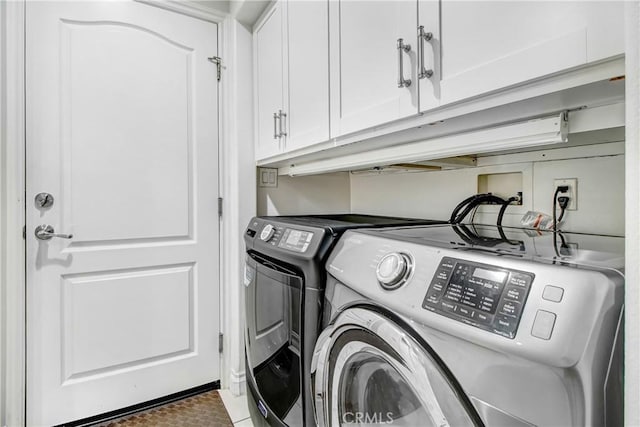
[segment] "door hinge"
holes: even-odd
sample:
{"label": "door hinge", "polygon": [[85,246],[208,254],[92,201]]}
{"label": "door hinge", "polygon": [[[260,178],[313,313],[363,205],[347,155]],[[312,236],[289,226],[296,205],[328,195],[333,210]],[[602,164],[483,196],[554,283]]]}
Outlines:
{"label": "door hinge", "polygon": [[218,200],[218,211],[219,217],[222,217],[223,211],[223,198],[219,197]]}
{"label": "door hinge", "polygon": [[224,337],[223,333],[219,333],[219,353],[222,353],[223,351],[223,337]]}
{"label": "door hinge", "polygon": [[27,225],[23,226],[22,234],[23,236],[23,240],[26,240],[26,226]]}
{"label": "door hinge", "polygon": [[212,63],[216,64],[217,70],[217,81],[220,81],[221,79],[222,60],[221,57],[215,56],[214,56],[206,58]]}

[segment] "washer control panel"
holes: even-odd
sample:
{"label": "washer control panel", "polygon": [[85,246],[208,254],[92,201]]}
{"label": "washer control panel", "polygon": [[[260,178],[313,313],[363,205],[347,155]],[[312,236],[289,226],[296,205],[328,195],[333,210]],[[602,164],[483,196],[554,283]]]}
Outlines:
{"label": "washer control panel", "polygon": [[293,229],[291,228],[285,228],[282,237],[279,242],[278,247],[289,250],[302,253],[306,252],[310,244],[313,237],[313,232]]}
{"label": "washer control panel", "polygon": [[262,229],[259,236],[259,239],[273,246],[294,252],[305,253],[311,244],[314,234],[312,231],[299,230],[297,229],[275,226],[271,224],[266,224]]}
{"label": "washer control panel", "polygon": [[511,339],[515,337],[522,312],[534,277],[533,273],[514,270],[447,257],[443,257],[428,289],[422,307],[451,318]]}

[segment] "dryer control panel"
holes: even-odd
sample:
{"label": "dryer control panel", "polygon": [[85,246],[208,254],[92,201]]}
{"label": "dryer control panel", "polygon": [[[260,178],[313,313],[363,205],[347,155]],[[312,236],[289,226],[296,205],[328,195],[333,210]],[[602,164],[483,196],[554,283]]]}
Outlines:
{"label": "dryer control panel", "polygon": [[529,272],[519,271],[447,257],[443,257],[433,278],[423,302],[422,307],[451,318],[511,339],[515,337],[522,312],[535,275]]}

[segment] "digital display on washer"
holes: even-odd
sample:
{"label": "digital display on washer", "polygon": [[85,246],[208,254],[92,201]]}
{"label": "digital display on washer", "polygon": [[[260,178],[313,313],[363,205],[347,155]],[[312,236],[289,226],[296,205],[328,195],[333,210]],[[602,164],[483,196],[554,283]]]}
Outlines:
{"label": "digital display on washer", "polygon": [[441,262],[431,282],[423,303],[424,308],[509,338],[515,337],[520,318],[534,275],[530,273],[446,257]]}
{"label": "digital display on washer", "polygon": [[498,271],[490,270],[479,268],[475,268],[473,272],[473,276],[482,279],[490,280],[496,282],[504,282],[505,279],[508,273],[504,271]]}
{"label": "digital display on washer", "polygon": [[278,245],[278,247],[298,252],[304,253],[308,248],[313,237],[313,233],[311,232],[287,228],[286,228]]}

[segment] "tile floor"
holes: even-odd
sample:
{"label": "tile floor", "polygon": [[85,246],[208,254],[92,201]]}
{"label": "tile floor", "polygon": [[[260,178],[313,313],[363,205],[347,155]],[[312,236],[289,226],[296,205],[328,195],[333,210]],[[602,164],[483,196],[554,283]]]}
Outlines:
{"label": "tile floor", "polygon": [[253,427],[253,424],[250,418],[249,407],[248,409],[246,395],[239,396],[235,396],[227,389],[219,390],[220,396],[231,419],[235,427]]}

